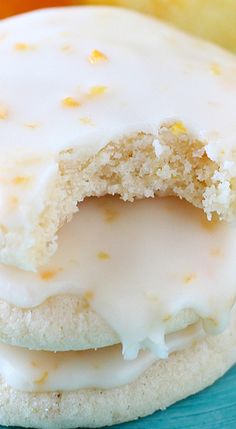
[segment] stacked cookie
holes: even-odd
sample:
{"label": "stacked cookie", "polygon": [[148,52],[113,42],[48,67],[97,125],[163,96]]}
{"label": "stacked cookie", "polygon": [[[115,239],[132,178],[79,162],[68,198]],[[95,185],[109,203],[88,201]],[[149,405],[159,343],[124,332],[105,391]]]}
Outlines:
{"label": "stacked cookie", "polygon": [[215,381],[236,361],[236,344],[234,304],[236,299],[235,269],[236,231],[231,222],[235,216],[235,111],[236,81],[236,58],[213,46],[187,36],[151,18],[117,8],[79,7],[44,10],[5,20],[0,23],[0,140],[1,144],[0,175],[0,371],[1,377],[0,424],[44,428],[99,427],[133,419],[149,414],[201,389]]}

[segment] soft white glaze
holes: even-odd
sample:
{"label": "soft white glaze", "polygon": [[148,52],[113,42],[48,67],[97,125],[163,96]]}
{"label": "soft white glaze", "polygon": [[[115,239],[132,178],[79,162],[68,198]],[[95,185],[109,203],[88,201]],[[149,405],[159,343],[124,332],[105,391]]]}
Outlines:
{"label": "soft white glaze", "polygon": [[91,307],[107,321],[117,333],[123,345],[125,357],[135,358],[140,347],[146,347],[158,356],[165,357],[167,353],[164,341],[166,322],[174,315],[183,309],[192,309],[203,318],[208,332],[218,332],[226,326],[230,311],[235,301],[236,289],[236,268],[235,264],[236,244],[236,229],[222,222],[208,222],[201,210],[194,208],[189,204],[176,198],[161,198],[140,200],[133,203],[125,203],[115,197],[104,197],[100,199],[90,198],[81,204],[79,214],[69,223],[62,228],[59,235],[59,247],[49,266],[45,267],[38,273],[29,273],[2,265],[0,272],[0,298],[21,307],[34,307],[50,296],[60,294],[75,294],[86,298]]}
{"label": "soft white glaze", "polygon": [[[28,391],[71,391],[84,388],[98,388],[107,389],[130,383],[139,377],[157,358],[149,351],[141,351],[136,359],[131,361],[124,360],[122,356],[121,349],[119,345],[96,350],[83,351],[77,352],[60,352],[56,353],[39,351],[37,352],[4,344],[0,344],[0,373],[7,385],[12,387],[17,390]],[[200,323],[188,327],[177,333],[168,335],[166,341],[168,352],[178,351],[190,346],[205,335]]]}
{"label": "soft white glaze", "polygon": [[[43,10],[1,21],[0,30],[0,223],[9,234],[0,236],[0,258],[3,262],[16,264],[27,269],[35,269],[27,258],[29,249],[36,246],[34,232],[50,190],[57,176],[59,152],[73,148],[82,161],[93,154],[113,139],[141,131],[156,133],[159,125],[165,121],[175,119],[183,121],[187,128],[202,140],[208,142],[207,153],[213,160],[220,156],[226,160],[230,160],[235,149],[236,123],[235,119],[236,101],[236,62],[235,57],[215,47],[189,37],[149,17],[114,8],[74,8]],[[103,56],[93,59],[93,52],[97,50]],[[90,89],[95,87],[106,89],[99,92]]]}

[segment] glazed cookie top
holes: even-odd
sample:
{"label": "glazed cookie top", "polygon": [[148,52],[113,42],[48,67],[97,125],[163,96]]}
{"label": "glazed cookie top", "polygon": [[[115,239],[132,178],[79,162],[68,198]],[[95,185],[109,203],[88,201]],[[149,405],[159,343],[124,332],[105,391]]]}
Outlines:
{"label": "glazed cookie top", "polygon": [[[79,213],[60,232],[58,249],[50,264],[44,267],[37,273],[25,272],[16,268],[1,265],[0,276],[0,298],[19,307],[31,308],[40,304],[50,297],[62,294],[78,296],[113,329],[123,346],[123,352],[126,358],[135,358],[141,348],[150,349],[157,357],[166,357],[168,353],[165,336],[169,329],[171,319],[175,323],[171,331],[180,329],[174,317],[182,311],[190,309],[199,317],[203,319],[203,325],[208,334],[222,331],[227,325],[236,295],[235,275],[236,229],[223,222],[215,221],[208,221],[202,211],[175,197],[169,198],[144,199],[131,203],[122,201],[115,197],[89,198],[82,203]],[[63,314],[66,330],[67,314],[65,307]],[[58,329],[64,329],[61,323]],[[92,325],[91,329],[97,328]]]}
{"label": "glazed cookie top", "polygon": [[[85,196],[82,191],[73,194],[73,187],[79,189],[76,177],[81,165],[110,142],[139,132],[157,135],[157,129],[167,121],[171,121],[173,135],[189,133],[203,142],[203,150],[194,151],[194,156],[204,164],[207,157],[214,163],[213,180],[217,185],[209,186],[212,204],[208,212],[216,210],[226,218],[222,206],[227,201],[226,213],[233,198],[230,192],[235,174],[234,158],[236,127],[235,117],[236,99],[236,61],[234,56],[202,41],[194,39],[155,20],[137,13],[115,8],[97,7],[75,7],[43,10],[4,20],[0,23],[0,245],[0,260],[4,263],[18,266],[27,270],[37,270],[56,250],[56,231],[76,209],[76,202]],[[156,140],[154,145],[157,158],[162,153]],[[103,189],[87,193],[99,194],[104,193]],[[198,181],[201,175],[196,173]]]}

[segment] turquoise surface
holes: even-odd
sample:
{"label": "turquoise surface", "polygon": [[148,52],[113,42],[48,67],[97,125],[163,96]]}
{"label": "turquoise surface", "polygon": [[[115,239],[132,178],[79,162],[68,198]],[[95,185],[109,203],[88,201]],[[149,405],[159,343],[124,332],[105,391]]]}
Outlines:
{"label": "turquoise surface", "polygon": [[[219,380],[212,386],[199,393],[180,402],[167,409],[166,411],[158,412],[149,417],[125,424],[113,426],[113,429],[230,429],[236,429],[236,365],[224,377]],[[6,428],[0,426],[0,429],[8,429]]]}
{"label": "turquoise surface", "polygon": [[199,393],[184,400],[161,412],[157,412],[151,416],[123,425],[116,425],[112,429],[230,429],[236,429],[236,365],[224,377],[219,380],[212,386]]}

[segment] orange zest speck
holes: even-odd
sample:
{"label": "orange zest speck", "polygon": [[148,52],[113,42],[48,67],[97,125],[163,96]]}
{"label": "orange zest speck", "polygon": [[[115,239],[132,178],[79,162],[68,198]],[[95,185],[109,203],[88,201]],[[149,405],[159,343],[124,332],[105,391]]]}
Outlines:
{"label": "orange zest speck", "polygon": [[212,218],[211,220],[208,220],[204,213],[201,218],[201,224],[203,228],[209,231],[213,231],[220,226],[220,221],[217,215],[213,213]]}
{"label": "orange zest speck", "polygon": [[42,271],[40,274],[40,278],[45,281],[48,281],[54,278],[57,274],[59,270],[60,269],[55,269],[57,270],[50,270]]}

